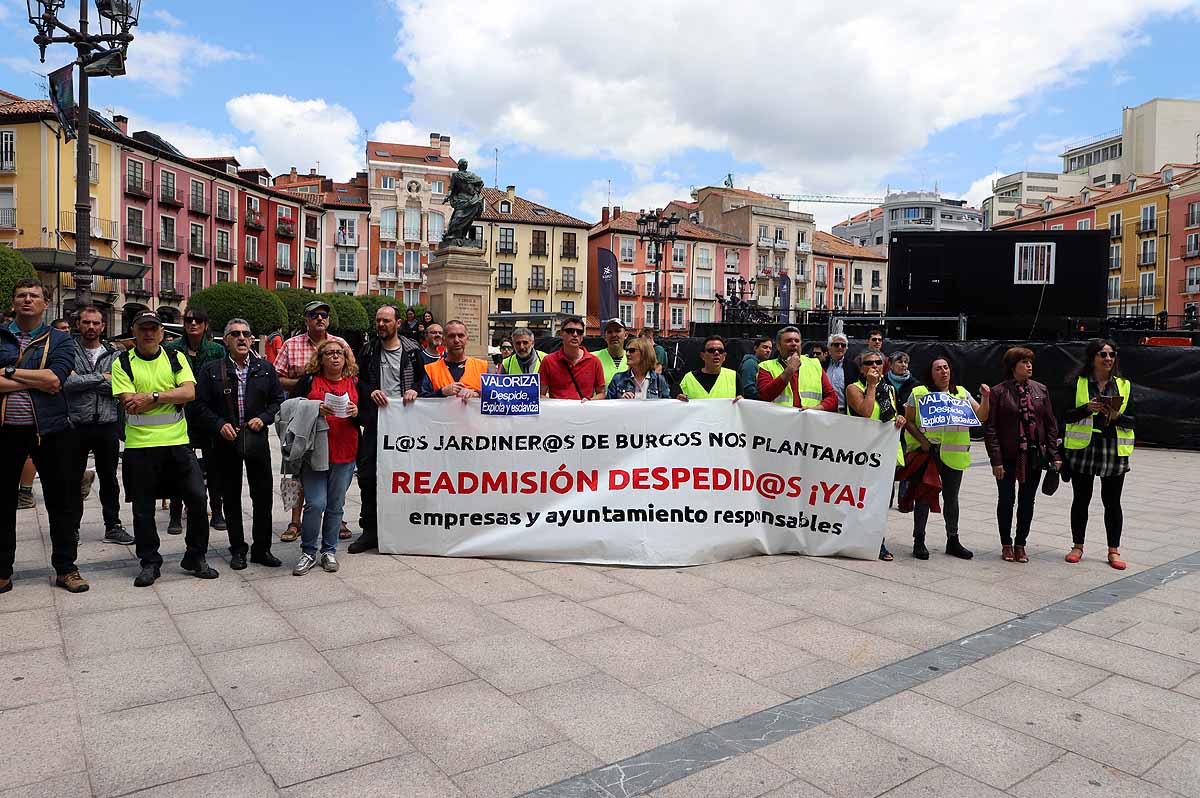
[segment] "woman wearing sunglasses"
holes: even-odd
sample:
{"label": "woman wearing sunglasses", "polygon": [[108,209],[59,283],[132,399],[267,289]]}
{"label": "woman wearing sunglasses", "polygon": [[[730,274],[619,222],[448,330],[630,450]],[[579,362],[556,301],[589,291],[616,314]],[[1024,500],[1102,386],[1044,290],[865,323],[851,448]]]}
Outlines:
{"label": "woman wearing sunglasses", "polygon": [[606,395],[606,399],[671,399],[669,386],[665,378],[656,370],[657,362],[652,342],[642,338],[629,338],[625,344],[624,353],[628,369],[614,373],[608,386]]}
{"label": "woman wearing sunglasses", "polygon": [[[862,353],[859,380],[846,386],[846,414],[892,424],[899,428],[906,426],[906,420],[900,408],[894,388],[884,379],[885,360],[882,354],[875,350],[869,349]],[[881,540],[879,560],[891,561],[895,558],[886,547],[885,542]],[[903,449],[898,446],[897,455],[897,465],[904,466]]]}
{"label": "woman wearing sunglasses", "polygon": [[1134,448],[1134,423],[1130,382],[1121,377],[1117,347],[1111,340],[1094,339],[1086,346],[1083,364],[1076,375],[1074,407],[1064,414],[1065,426],[1064,446],[1071,476],[1073,495],[1071,518],[1073,546],[1065,558],[1068,563],[1077,563],[1082,559],[1089,507],[1096,477],[1100,478],[1108,552],[1108,563],[1113,569],[1124,570],[1127,564],[1120,559],[1119,548],[1123,522],[1121,495],[1125,475],[1129,469],[1129,458]]}

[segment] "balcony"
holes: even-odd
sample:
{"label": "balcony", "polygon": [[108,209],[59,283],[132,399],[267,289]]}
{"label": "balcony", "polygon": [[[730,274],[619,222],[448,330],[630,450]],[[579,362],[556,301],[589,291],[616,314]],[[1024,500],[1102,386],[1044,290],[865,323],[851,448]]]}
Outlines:
{"label": "balcony", "polygon": [[798,253],[802,253],[809,254],[812,252],[812,247],[811,243],[803,242],[797,242],[796,247]]}
{"label": "balcony", "polygon": [[216,206],[216,218],[221,221],[230,222],[236,221],[235,220],[231,204],[218,202]]}
{"label": "balcony", "polygon": [[303,266],[303,277],[316,277],[318,272],[316,260],[306,259]]}
{"label": "balcony", "polygon": [[244,218],[244,224],[246,228],[254,230],[261,230],[265,229],[263,218],[260,212],[248,210]]}
{"label": "balcony", "polygon": [[180,241],[178,236],[168,234],[160,231],[158,239],[158,249],[175,252],[180,252]]}
{"label": "balcony", "polygon": [[569,293],[582,293],[582,281],[569,281],[560,279],[558,282],[558,291]]}
{"label": "balcony", "polygon": [[275,272],[277,276],[284,276],[289,277],[295,275],[295,268],[293,264],[287,261],[277,261],[275,265]]}
{"label": "balcony", "polygon": [[670,295],[672,299],[681,299],[685,298],[685,288],[682,286],[672,286]]}
{"label": "balcony", "polygon": [[93,161],[90,163],[89,174],[89,181],[93,184],[98,184],[100,179],[100,166],[98,161]]}
{"label": "balcony", "polygon": [[1149,234],[1157,232],[1157,219],[1143,219],[1139,221],[1137,230],[1138,234]]}
{"label": "balcony", "polygon": [[215,248],[215,257],[217,261],[228,262],[234,262],[234,254],[229,245],[218,244]]}
{"label": "balcony", "polygon": [[803,269],[799,269],[795,278],[796,282],[806,283],[808,281],[809,275],[807,271]]}
{"label": "balcony", "polygon": [[618,287],[618,294],[622,296],[636,296],[637,292],[633,283],[620,283]]}
{"label": "balcony", "polygon": [[1200,257],[1200,241],[1193,240],[1193,241],[1185,243],[1180,246],[1180,258],[1189,259]]}
{"label": "balcony", "polygon": [[0,208],[0,229],[10,230],[16,228],[16,208]]}
{"label": "balcony", "polygon": [[549,287],[549,283],[547,279],[543,277],[528,277],[527,287],[529,291],[547,291]]}
{"label": "balcony", "polygon": [[673,319],[670,323],[670,330],[686,330],[686,322],[681,320],[675,320]]}
{"label": "balcony", "polygon": [[514,255],[517,253],[518,249],[516,242],[512,241],[497,241],[495,251],[499,254],[509,254]]}
{"label": "balcony", "polygon": [[357,234],[353,234],[347,233],[339,229],[336,234],[334,242],[336,246],[352,247],[356,248],[359,246]]}
{"label": "balcony", "polygon": [[380,239],[386,241],[396,241],[398,236],[398,228],[394,226],[380,226]]}
{"label": "balcony", "polygon": [[560,257],[564,259],[578,259],[578,250],[574,247],[567,248],[565,245],[561,250]]}
{"label": "balcony", "polygon": [[1178,292],[1183,295],[1200,294],[1200,281],[1194,280],[1189,280],[1185,278],[1181,278],[1178,282]]}
{"label": "balcony", "polygon": [[510,276],[506,276],[496,277],[495,286],[498,290],[515,290],[516,285],[514,277]]}
{"label": "balcony", "polygon": [[777,250],[787,250],[789,246],[789,243],[786,239],[776,238],[773,243],[774,248]]}
{"label": "balcony", "polygon": [[394,268],[386,269],[381,268],[378,274],[378,279],[382,281],[388,281],[393,282],[397,280],[397,273]]}
{"label": "balcony", "polygon": [[335,273],[335,280],[340,281],[356,283],[358,280],[357,269],[338,269]]}
{"label": "balcony", "polygon": [[124,240],[128,244],[145,247],[150,247],[153,240],[152,231],[148,228],[127,226],[125,229]]}
{"label": "balcony", "polygon": [[0,173],[11,173],[16,171],[15,160],[14,158],[7,157],[0,161]]}
{"label": "balcony", "polygon": [[871,291],[881,291],[882,289],[881,281],[873,280],[871,284]]}
{"label": "balcony", "polygon": [[1156,253],[1142,253],[1139,259],[1139,265],[1144,266],[1157,266],[1157,258]]}
{"label": "balcony", "polygon": [[404,240],[412,242],[421,242],[421,235],[420,228],[410,228],[406,226],[404,230]]}
{"label": "balcony", "polygon": [[188,209],[190,213],[206,216],[210,214],[211,209],[205,197],[198,195],[191,195],[189,198]]}
{"label": "balcony", "polygon": [[125,284],[125,293],[127,298],[149,298],[152,294],[151,288],[148,282],[143,278],[127,280]]}
{"label": "balcony", "polygon": [[660,295],[657,287],[651,284],[648,284],[644,286],[643,296],[647,298],[652,298],[657,299]]}
{"label": "balcony", "polygon": [[1110,235],[1110,240],[1117,240],[1122,238],[1122,228],[1119,222],[1118,222],[1117,226],[1111,227],[1109,231]]}
{"label": "balcony", "polygon": [[827,276],[818,274],[815,278],[815,286],[819,288],[823,288],[827,286]]}
{"label": "balcony", "polygon": [[207,242],[203,240],[189,239],[188,254],[191,259],[209,260],[211,256],[211,252]]}
{"label": "balcony", "polygon": [[766,236],[760,236],[757,240],[757,246],[769,249],[773,249],[774,245],[774,239],[770,237]]}
{"label": "balcony", "polygon": [[540,244],[536,243],[531,245],[530,254],[531,257],[548,257],[548,247],[544,242]]}
{"label": "balcony", "polygon": [[408,282],[419,282],[424,283],[425,281],[420,272],[420,268],[412,269],[406,267],[401,273],[401,280]]}
{"label": "balcony", "polygon": [[738,274],[739,270],[739,265],[736,263],[725,263],[725,274]]}
{"label": "balcony", "polygon": [[296,236],[296,224],[293,220],[284,218],[277,219],[276,232],[279,237],[293,238]]}
{"label": "balcony", "polygon": [[180,301],[183,297],[183,283],[165,282],[160,284],[158,294],[160,299],[171,301]]}
{"label": "balcony", "polygon": [[[118,226],[115,221],[94,217],[90,218],[90,237],[97,239],[113,241],[118,240]],[[76,231],[77,221],[75,212],[64,211],[60,213],[59,232],[74,235]]]}
{"label": "balcony", "polygon": [[843,277],[835,277],[833,281],[833,285],[835,289],[844,289],[846,285],[845,278]]}
{"label": "balcony", "polygon": [[175,186],[160,185],[159,200],[161,204],[183,207],[184,200],[182,195]]}
{"label": "balcony", "polygon": [[151,181],[134,177],[127,175],[125,179],[124,191],[128,195],[138,197],[144,199],[149,199],[152,195],[152,186]]}
{"label": "balcony", "polygon": [[248,256],[244,262],[245,271],[258,273],[263,271],[263,264],[260,258],[256,255],[254,256]]}
{"label": "balcony", "polygon": [[[111,278],[94,275],[91,282],[91,289],[94,293],[101,294],[106,294],[114,296],[118,293],[119,286],[118,281]],[[76,286],[74,276],[71,272],[66,272],[61,274],[61,287],[70,290],[74,290]]]}

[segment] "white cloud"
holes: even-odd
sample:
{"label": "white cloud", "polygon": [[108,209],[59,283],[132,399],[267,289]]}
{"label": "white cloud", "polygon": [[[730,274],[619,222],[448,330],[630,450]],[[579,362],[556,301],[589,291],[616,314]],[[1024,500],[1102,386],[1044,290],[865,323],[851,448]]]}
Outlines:
{"label": "white cloud", "polygon": [[[611,196],[611,205],[620,206],[625,210],[639,211],[645,209],[662,208],[671,201],[676,199],[690,201],[689,188],[669,182],[655,181],[640,184],[632,188],[613,186]],[[607,179],[595,179],[581,193],[578,208],[584,220],[597,220],[609,194],[609,188]]]}
{"label": "white cloud", "polygon": [[249,59],[250,55],[206,42],[189,35],[173,31],[142,31],[137,33],[135,42],[130,46],[127,67],[128,78],[139,81],[169,95],[178,95],[203,66],[219,63]]}
{"label": "white cloud", "polygon": [[275,174],[287,171],[292,165],[301,168],[320,163],[320,172],[338,180],[348,180],[362,167],[364,148],[363,133],[354,114],[344,107],[319,98],[303,100],[286,96],[266,94],[250,94],[231,98],[225,106],[234,127],[250,138],[257,150],[262,153],[264,164]]}
{"label": "white cloud", "polygon": [[545,204],[548,199],[548,194],[543,188],[533,187],[526,189],[522,189],[518,187],[520,194],[526,199],[539,204]]}
{"label": "white cloud", "polygon": [[157,9],[151,12],[151,15],[169,27],[174,28],[179,28],[183,26],[183,22],[178,18],[165,9]]}
{"label": "white cloud", "polygon": [[991,196],[993,183],[998,178],[1004,176],[1005,173],[998,171],[994,171],[991,173],[983,176],[972,182],[967,191],[956,198],[966,200],[971,207],[979,208],[984,199]]}
{"label": "white cloud", "polygon": [[423,145],[428,143],[429,131],[422,132],[414,123],[407,120],[381,122],[371,133],[372,140],[390,143]]}
{"label": "white cloud", "polygon": [[204,157],[234,155],[243,167],[262,166],[265,160],[256,147],[239,143],[232,135],[215,133],[213,131],[184,123],[154,120],[125,109],[120,108],[116,111],[129,117],[129,129],[131,133],[140,130],[147,130],[155,133],[169,142],[186,155],[192,157]]}
{"label": "white cloud", "polygon": [[[649,181],[653,167],[690,149],[728,152],[734,159],[786,177],[791,191],[845,191],[868,175],[876,179],[907,154],[920,149],[934,133],[965,121],[1017,113],[1020,102],[1102,63],[1113,62],[1144,38],[1136,32],[1149,18],[1198,7],[1198,0],[1107,0],[1090,4],[1084,16],[1072,4],[1027,0],[988,5],[939,2],[901,6],[761,0],[748,15],[743,5],[717,0],[666,0],[640,9],[635,26],[622,3],[576,5],[565,15],[556,0],[391,0],[401,17],[397,57],[411,77],[413,119],[436,119],[504,147],[515,143],[558,155],[615,158]],[[696,42],[711,42],[733,57],[697,57]],[[455,30],[456,45],[446,46],[446,30]],[[620,42],[620,58],[612,58],[612,42]],[[896,65],[920,65],[907,72]]]}
{"label": "white cloud", "polygon": [[1114,88],[1132,80],[1132,75],[1125,71],[1119,70],[1114,72],[1111,78],[1111,84]]}
{"label": "white cloud", "polygon": [[992,138],[997,138],[1010,132],[1028,115],[1027,112],[1021,112],[1004,119],[997,123],[993,129]]}

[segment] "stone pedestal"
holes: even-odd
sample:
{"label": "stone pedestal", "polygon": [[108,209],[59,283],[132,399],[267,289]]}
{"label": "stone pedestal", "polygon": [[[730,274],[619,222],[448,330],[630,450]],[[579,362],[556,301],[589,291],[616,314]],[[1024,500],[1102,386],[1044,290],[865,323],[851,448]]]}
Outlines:
{"label": "stone pedestal", "polygon": [[493,270],[485,260],[483,250],[477,247],[451,246],[436,250],[426,271],[430,310],[438,322],[443,324],[456,318],[466,324],[469,344],[466,351],[469,356],[486,358],[489,343],[487,317],[490,305],[490,288]]}

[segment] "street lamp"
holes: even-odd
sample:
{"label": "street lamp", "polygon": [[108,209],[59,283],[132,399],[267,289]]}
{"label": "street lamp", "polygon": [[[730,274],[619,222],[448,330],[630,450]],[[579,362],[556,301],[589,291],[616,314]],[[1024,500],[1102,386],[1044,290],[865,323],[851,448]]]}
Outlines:
{"label": "street lamp", "polygon": [[[61,43],[73,45],[78,52],[79,88],[76,109],[77,150],[76,155],[76,258],[74,273],[76,309],[91,305],[92,261],[90,252],[91,210],[88,187],[90,180],[90,115],[88,80],[90,76],[105,76],[114,77],[125,74],[125,57],[133,36],[130,31],[138,22],[141,0],[80,0],[79,28],[74,29],[59,20],[59,13],[64,10],[66,0],[26,0],[29,21],[38,32],[34,39],[40,50],[40,60],[44,64],[47,45]],[[100,34],[90,34],[88,29],[90,1],[96,4]]]}
{"label": "street lamp", "polygon": [[648,212],[643,209],[637,219],[639,241],[648,243],[647,250],[648,256],[653,250],[654,256],[654,276],[656,289],[662,299],[662,314],[658,317],[665,335],[668,329],[663,319],[669,317],[666,281],[660,282],[664,250],[667,244],[673,245],[678,237],[678,226],[681,220],[674,211],[669,216],[665,216],[661,208]]}

